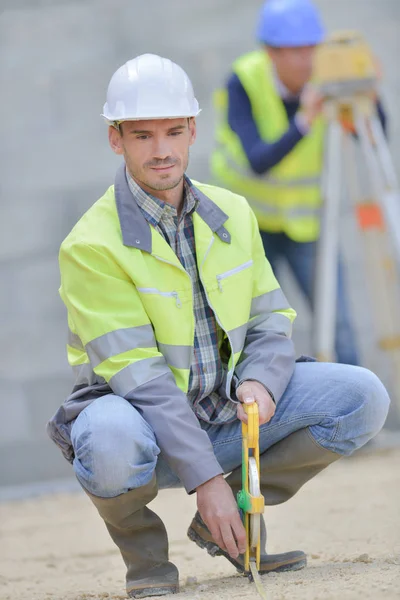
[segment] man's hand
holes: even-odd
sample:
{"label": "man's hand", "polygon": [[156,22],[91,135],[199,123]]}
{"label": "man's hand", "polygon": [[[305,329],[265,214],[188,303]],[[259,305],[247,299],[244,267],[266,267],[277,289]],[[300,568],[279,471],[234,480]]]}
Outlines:
{"label": "man's hand", "polygon": [[200,485],[197,489],[197,504],[198,510],[203,520],[207,526],[215,542],[220,548],[228,552],[232,558],[237,558],[239,554],[244,554],[246,547],[246,536],[245,529],[242,523],[236,502],[231,489],[221,474]]}
{"label": "man's hand", "polygon": [[[250,404],[256,402],[258,406],[259,416],[259,424],[261,425],[270,421],[274,414],[276,406],[270,395],[262,384],[257,381],[252,381],[245,381],[236,389],[236,396],[241,403]],[[247,415],[244,410],[243,406],[240,403],[237,408],[237,415],[240,420],[247,423]]]}
{"label": "man's hand", "polygon": [[323,97],[315,88],[310,85],[306,85],[303,90],[300,97],[301,114],[305,120],[309,127],[311,126],[317,116],[321,113],[323,105]]}

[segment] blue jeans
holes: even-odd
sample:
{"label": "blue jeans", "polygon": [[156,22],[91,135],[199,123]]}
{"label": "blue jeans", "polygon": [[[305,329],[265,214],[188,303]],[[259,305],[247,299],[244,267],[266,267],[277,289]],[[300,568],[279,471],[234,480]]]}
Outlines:
{"label": "blue jeans", "polygon": [[[388,394],[380,381],[371,371],[355,366],[313,362],[296,364],[295,371],[284,394],[278,403],[275,414],[270,422],[260,427],[260,453],[294,432],[307,427],[318,445],[341,455],[349,455],[365,444],[379,432],[385,421],[389,405]],[[180,487],[180,481],[167,465],[159,448],[153,431],[137,410],[123,398],[110,394],[94,400],[76,419],[71,429],[71,438],[75,454],[73,466],[77,477],[83,487],[93,494],[102,497],[113,497],[149,483],[155,470],[159,488]],[[214,425],[200,422],[201,426],[206,430],[213,445],[215,455],[224,471],[228,473],[241,464],[241,421],[236,421],[223,425]]]}
{"label": "blue jeans", "polygon": [[[299,286],[306,297],[312,310],[314,303],[314,275],[317,244],[313,242],[302,243],[293,241],[283,233],[271,233],[260,231],[265,253],[276,275],[278,259],[284,258],[288,263],[296,279]],[[338,363],[359,365],[354,333],[349,315],[343,270],[343,266],[339,259],[337,289],[337,308],[335,349]]]}

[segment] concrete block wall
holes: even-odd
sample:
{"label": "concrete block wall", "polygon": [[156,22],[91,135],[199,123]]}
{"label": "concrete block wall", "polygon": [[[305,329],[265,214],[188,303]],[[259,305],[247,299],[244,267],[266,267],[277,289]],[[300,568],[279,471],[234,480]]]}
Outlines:
{"label": "concrete block wall", "polygon": [[[180,0],[136,2],[125,0],[3,0],[0,15],[0,87],[1,91],[0,202],[0,486],[71,476],[70,468],[47,438],[44,429],[46,421],[60,404],[72,385],[64,350],[66,326],[65,312],[57,292],[59,281],[57,257],[59,244],[80,216],[112,182],[118,161],[108,148],[105,126],[99,118],[109,77],[120,64],[139,53],[152,52],[168,56],[182,65],[190,74],[203,111],[198,120],[198,139],[192,153],[189,174],[199,180],[208,178],[208,157],[212,146],[214,121],[211,96],[213,89],[222,83],[234,58],[253,47],[254,24],[261,2],[250,0],[244,3],[231,0],[184,2]],[[397,167],[400,163],[398,99],[400,88],[400,73],[396,62],[399,48],[400,3],[396,0],[318,0],[328,28],[358,28],[366,34],[383,63],[385,78],[383,92],[390,119],[392,145]],[[296,334],[299,351],[307,351],[309,315],[289,278],[288,291],[300,314]],[[357,260],[350,244],[348,256],[353,273],[357,273]],[[358,325],[361,336],[368,334],[369,324],[366,316]]]}

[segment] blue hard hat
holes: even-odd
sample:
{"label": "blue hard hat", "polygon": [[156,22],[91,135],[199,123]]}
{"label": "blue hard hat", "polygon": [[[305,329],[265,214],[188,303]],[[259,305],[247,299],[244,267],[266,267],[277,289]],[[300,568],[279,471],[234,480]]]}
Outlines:
{"label": "blue hard hat", "polygon": [[310,0],[267,0],[263,6],[260,15],[257,32],[257,37],[260,42],[269,46],[276,47],[296,47],[314,45],[319,44],[323,40],[325,32],[319,13],[317,9]]}

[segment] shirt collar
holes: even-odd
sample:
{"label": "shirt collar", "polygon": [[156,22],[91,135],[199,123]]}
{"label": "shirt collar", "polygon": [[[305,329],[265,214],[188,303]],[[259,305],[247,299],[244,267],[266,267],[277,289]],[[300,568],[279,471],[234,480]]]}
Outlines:
{"label": "shirt collar", "polygon": [[[121,230],[123,244],[130,247],[134,247],[149,253],[152,253],[152,236],[150,226],[138,204],[128,184],[125,164],[122,164],[117,171],[114,186],[115,201]],[[228,215],[221,210],[217,205],[198,188],[185,176],[185,181],[188,185],[197,202],[195,210],[198,215],[223,242],[229,244],[231,241],[231,235],[223,225],[228,219]]]}
{"label": "shirt collar", "polygon": [[[177,211],[175,207],[144,191],[136,182],[132,177],[126,168],[126,177],[129,188],[137,203],[141,209],[146,219],[151,225],[156,226],[163,220],[171,216],[177,218]],[[186,175],[184,177],[184,191],[183,206],[181,218],[195,211],[198,203],[198,199],[195,194],[194,187]]]}

